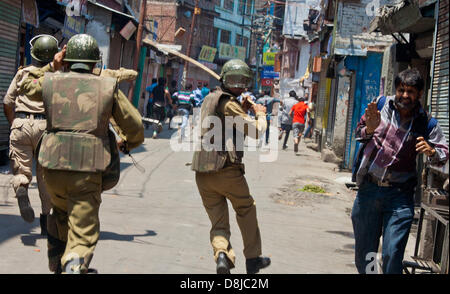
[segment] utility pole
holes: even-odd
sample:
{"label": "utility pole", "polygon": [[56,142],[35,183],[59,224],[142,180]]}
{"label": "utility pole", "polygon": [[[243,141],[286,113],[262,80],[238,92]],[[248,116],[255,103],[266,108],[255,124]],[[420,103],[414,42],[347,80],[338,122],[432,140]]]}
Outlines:
{"label": "utility pole", "polygon": [[[141,0],[140,12],[139,23],[136,38],[136,53],[134,57],[134,63],[133,70],[138,71],[139,60],[142,41],[142,39],[143,25],[146,13],[146,4],[147,0]],[[128,98],[130,102],[133,102],[134,91],[135,85],[135,81],[133,81],[130,88]]]}
{"label": "utility pole", "polygon": [[[186,52],[186,54],[189,58],[192,44],[192,38],[195,25],[196,15],[200,14],[199,5],[199,0],[196,0],[195,5],[194,12],[192,20],[189,34],[187,47]],[[182,82],[182,86],[185,87],[186,85],[186,80],[188,71],[189,63],[186,59],[184,64]]]}

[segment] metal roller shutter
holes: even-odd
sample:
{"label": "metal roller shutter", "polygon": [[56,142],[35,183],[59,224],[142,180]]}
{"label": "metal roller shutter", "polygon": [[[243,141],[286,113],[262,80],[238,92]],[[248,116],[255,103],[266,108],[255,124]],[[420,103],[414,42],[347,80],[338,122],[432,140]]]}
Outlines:
{"label": "metal roller shutter", "polygon": [[439,122],[445,134],[448,143],[449,140],[449,0],[441,0],[438,2],[439,6],[436,29],[437,27],[434,47],[435,49],[433,67],[433,71],[431,93],[431,113]]}

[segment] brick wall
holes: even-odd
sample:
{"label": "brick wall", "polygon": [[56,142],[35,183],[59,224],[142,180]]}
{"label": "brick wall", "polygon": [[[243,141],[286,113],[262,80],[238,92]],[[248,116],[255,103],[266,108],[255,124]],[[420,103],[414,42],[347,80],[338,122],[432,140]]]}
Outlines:
{"label": "brick wall", "polygon": [[157,1],[147,1],[147,6],[146,13],[148,18],[152,18],[158,22],[158,42],[165,44],[174,44],[174,36],[177,29],[176,25],[177,23],[176,19],[177,15],[177,7],[175,1],[168,0],[163,2]]}

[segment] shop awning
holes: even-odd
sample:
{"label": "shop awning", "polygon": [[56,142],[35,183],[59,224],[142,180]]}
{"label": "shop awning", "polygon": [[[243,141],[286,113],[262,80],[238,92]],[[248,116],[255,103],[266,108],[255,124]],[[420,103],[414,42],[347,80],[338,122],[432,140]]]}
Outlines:
{"label": "shop awning", "polygon": [[427,17],[422,14],[421,8],[433,4],[437,0],[417,0],[415,1],[404,1],[394,6],[390,6],[386,5],[382,7],[380,15],[374,18],[371,23],[369,28],[369,32],[380,32],[384,35],[387,35],[395,33],[422,33],[433,29],[435,25],[435,21],[434,17]]}
{"label": "shop awning", "polygon": [[[139,20],[133,16],[117,10],[108,6],[107,5],[95,0],[88,0],[88,2],[95,5],[99,7],[101,7],[114,13],[124,16],[133,20],[139,23]],[[101,1],[104,2],[105,0]]]}

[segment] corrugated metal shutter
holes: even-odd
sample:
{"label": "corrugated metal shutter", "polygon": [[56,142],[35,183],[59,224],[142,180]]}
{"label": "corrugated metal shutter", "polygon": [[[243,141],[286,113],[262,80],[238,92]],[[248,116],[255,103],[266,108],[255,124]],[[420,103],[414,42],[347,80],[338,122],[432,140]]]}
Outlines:
{"label": "corrugated metal shutter", "polygon": [[326,142],[330,147],[333,143],[334,139],[334,132],[336,113],[336,98],[337,100],[336,89],[337,81],[336,79],[332,79],[331,86],[328,111],[328,116],[326,134]]}
{"label": "corrugated metal shutter", "polygon": [[0,150],[4,150],[8,147],[9,131],[9,125],[3,111],[3,99],[12,79],[13,79],[16,72],[17,64],[17,58],[21,12],[21,0],[1,0],[0,3],[0,81]]}
{"label": "corrugated metal shutter", "polygon": [[448,143],[449,139],[449,0],[439,0],[439,12],[437,22],[437,32],[434,46],[435,48],[435,52],[433,70],[431,98],[431,113],[439,122],[444,132]]}
{"label": "corrugated metal shutter", "polygon": [[347,168],[351,169],[352,168],[353,160],[351,153],[352,133],[352,123],[355,100],[354,94],[356,83],[356,78],[355,74],[351,74],[351,84],[349,96],[349,102],[347,114],[345,140],[344,167]]}
{"label": "corrugated metal shutter", "polygon": [[324,113],[326,105],[327,99],[326,95],[327,89],[327,79],[326,74],[328,66],[330,62],[330,59],[323,59],[321,63],[321,67],[320,80],[318,90],[318,97],[317,101],[315,129],[318,131],[322,131],[323,127],[323,123],[324,117],[326,114]]}

